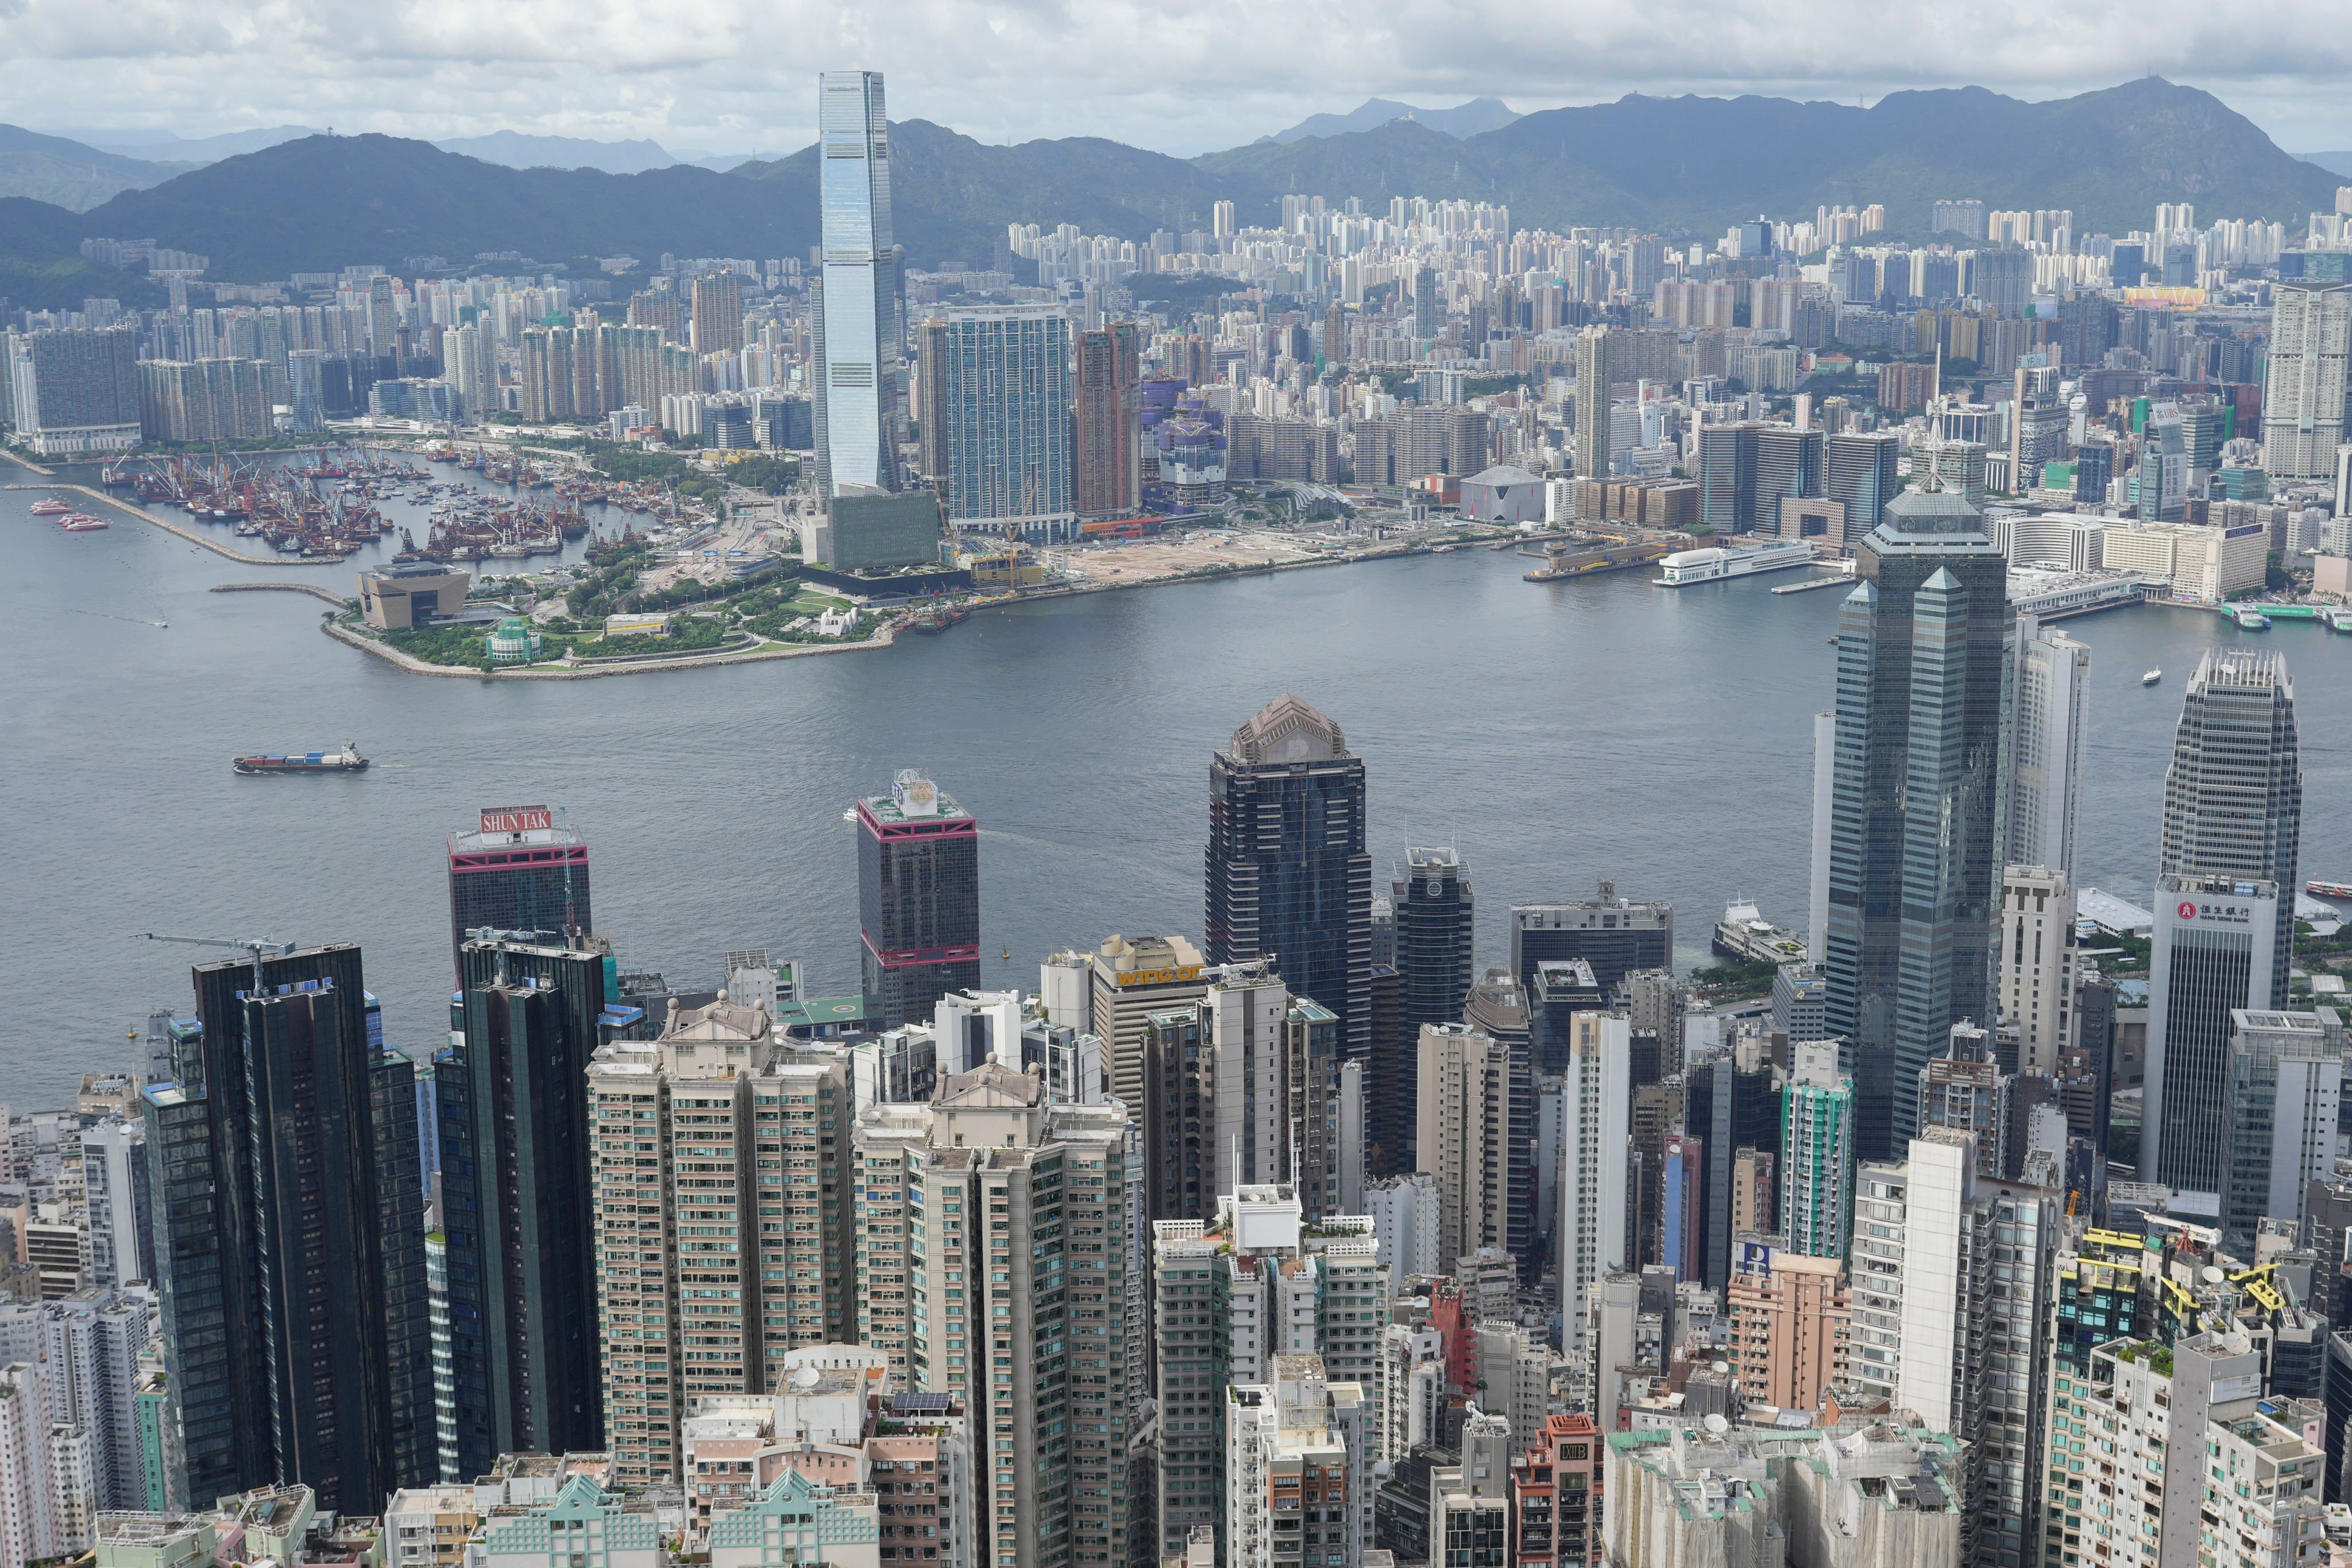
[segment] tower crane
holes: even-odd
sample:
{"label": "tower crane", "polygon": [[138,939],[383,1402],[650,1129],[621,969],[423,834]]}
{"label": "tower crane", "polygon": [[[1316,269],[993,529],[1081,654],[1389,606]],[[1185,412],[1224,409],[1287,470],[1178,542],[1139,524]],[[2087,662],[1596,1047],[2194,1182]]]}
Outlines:
{"label": "tower crane", "polygon": [[137,939],[176,943],[235,949],[248,952],[253,961],[253,994],[259,995],[263,988],[262,964],[267,957],[287,955],[295,950],[295,942],[267,937],[231,939],[144,932],[136,934]]}

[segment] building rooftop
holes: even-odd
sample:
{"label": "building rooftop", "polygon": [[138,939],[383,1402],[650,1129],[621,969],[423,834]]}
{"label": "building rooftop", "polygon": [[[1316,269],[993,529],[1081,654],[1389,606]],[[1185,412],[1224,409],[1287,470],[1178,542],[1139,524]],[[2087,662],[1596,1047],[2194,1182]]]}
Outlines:
{"label": "building rooftop", "polygon": [[866,798],[860,803],[865,812],[879,824],[889,825],[929,821],[968,820],[971,815],[919,770],[900,770],[887,794]]}
{"label": "building rooftop", "polygon": [[1329,761],[1349,757],[1341,728],[1312,706],[1287,692],[1266,706],[1235,731],[1229,751],[1234,761],[1246,765]]}

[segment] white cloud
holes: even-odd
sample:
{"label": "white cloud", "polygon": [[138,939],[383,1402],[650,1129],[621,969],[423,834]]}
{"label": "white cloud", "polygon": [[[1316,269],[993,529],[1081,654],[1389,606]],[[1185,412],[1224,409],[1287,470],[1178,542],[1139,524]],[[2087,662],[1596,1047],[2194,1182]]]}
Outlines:
{"label": "white cloud", "polygon": [[858,65],[886,70],[895,114],[938,121],[989,141],[1094,134],[1182,153],[1242,143],[1317,110],[1342,110],[1374,94],[1437,105],[1491,92],[1522,108],[1611,100],[1627,91],[1776,94],[1856,101],[1901,89],[1979,84],[2029,98],[2057,96],[2152,70],[2211,89],[2295,151],[2352,145],[2339,88],[2352,54],[2333,5],[2171,0],[2065,6],[1999,0],[1975,7],[1890,9],[1872,0],[1823,0],[1762,7],[1744,0],[1403,0],[1374,7],[1328,0],[872,0],[863,5],[799,0],[740,9],[614,0],[585,7],[555,0],[230,0],[0,1],[0,58],[11,62],[3,117],[36,128],[105,124],[201,133],[293,121],[435,138],[507,129],[608,138],[647,135],[679,149],[789,151],[808,141],[816,71]]}

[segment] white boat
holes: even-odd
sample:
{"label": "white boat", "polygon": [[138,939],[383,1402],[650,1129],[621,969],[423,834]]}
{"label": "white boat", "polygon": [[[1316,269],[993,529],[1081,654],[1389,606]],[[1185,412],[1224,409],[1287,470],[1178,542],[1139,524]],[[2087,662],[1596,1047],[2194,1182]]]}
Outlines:
{"label": "white boat", "polygon": [[2152,668],[2143,674],[2142,680],[2143,686],[2153,686],[2160,681],[2162,673],[2160,668]]}

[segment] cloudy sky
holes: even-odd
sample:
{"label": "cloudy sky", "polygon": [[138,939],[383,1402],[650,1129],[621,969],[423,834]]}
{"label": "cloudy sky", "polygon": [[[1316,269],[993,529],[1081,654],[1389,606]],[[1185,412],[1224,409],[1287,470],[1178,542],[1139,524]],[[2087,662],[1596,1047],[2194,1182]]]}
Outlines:
{"label": "cloudy sky", "polygon": [[192,136],[287,123],[445,138],[507,129],[605,139],[652,137],[676,152],[788,152],[810,141],[815,72],[860,66],[886,70],[893,118],[928,118],[991,142],[1089,133],[1182,154],[1244,142],[1318,110],[1345,110],[1372,94],[1434,106],[1491,93],[1521,109],[1612,100],[1625,92],[1763,93],[1865,102],[1903,89],[1978,84],[2032,99],[2060,96],[2151,71],[2213,91],[2295,153],[2352,147],[2352,41],[2338,6],[2308,0],[2149,0],[1888,7],[1880,0],[751,0],[751,4],[528,0],[0,0],[0,121],[49,132],[145,127]]}

